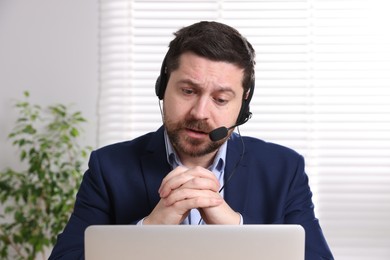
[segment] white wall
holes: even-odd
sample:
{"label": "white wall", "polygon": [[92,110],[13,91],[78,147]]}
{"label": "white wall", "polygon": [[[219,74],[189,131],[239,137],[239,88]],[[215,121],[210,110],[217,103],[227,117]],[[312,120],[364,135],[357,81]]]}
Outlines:
{"label": "white wall", "polygon": [[7,167],[14,167],[18,165],[18,156],[7,137],[13,126],[15,120],[16,112],[13,107],[15,100],[23,98],[23,90],[29,90],[31,97],[31,101],[44,105],[57,103],[74,104],[74,108],[81,111],[89,122],[85,126],[85,143],[94,147],[96,143],[96,132],[97,119],[96,112],[98,89],[98,7],[97,0],[38,0],[32,1],[24,0],[0,0],[0,171]]}

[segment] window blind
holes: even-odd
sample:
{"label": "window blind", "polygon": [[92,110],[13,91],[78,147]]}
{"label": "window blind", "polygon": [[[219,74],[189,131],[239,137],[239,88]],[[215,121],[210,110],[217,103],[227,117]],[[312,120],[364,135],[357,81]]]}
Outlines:
{"label": "window blind", "polygon": [[390,36],[387,27],[389,20],[386,13],[390,4],[380,0],[305,0],[219,1],[140,1],[100,0],[100,52],[100,94],[98,110],[99,124],[99,146],[130,139],[158,128],[161,124],[161,116],[157,98],[154,93],[154,87],[167,46],[177,29],[201,20],[217,20],[237,28],[253,45],[257,54],[256,87],[251,106],[253,117],[248,123],[240,127],[241,134],[254,136],[264,140],[278,143],[295,149],[306,158],[306,168],[314,195],[317,215],[336,259],[389,259],[390,255]]}

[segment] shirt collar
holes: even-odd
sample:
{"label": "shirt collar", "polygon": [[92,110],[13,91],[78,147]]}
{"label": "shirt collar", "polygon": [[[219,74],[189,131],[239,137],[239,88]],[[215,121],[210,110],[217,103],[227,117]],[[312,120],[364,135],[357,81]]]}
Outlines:
{"label": "shirt collar", "polygon": [[[217,171],[221,172],[224,170],[226,158],[227,146],[227,142],[224,142],[220,148],[219,149],[215,157],[213,163],[207,169],[213,172]],[[164,135],[166,150],[168,164],[169,163],[173,169],[182,164],[172,145],[167,133],[165,129],[164,131]]]}

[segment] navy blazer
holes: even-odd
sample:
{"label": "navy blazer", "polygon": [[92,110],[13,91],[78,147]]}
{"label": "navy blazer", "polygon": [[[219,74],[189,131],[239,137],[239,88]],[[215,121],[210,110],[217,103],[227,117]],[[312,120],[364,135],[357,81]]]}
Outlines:
{"label": "navy blazer", "polygon": [[[150,213],[159,201],[158,189],[162,180],[171,170],[167,160],[163,134],[164,130],[162,126],[157,132],[147,134],[131,141],[110,145],[92,152],[89,162],[89,168],[85,173],[77,195],[74,210],[64,231],[60,235],[49,259],[84,259],[84,231],[89,225],[100,224],[135,224]],[[226,185],[224,193],[224,198],[231,208],[240,213],[243,217],[244,224],[301,224],[305,230],[306,236],[305,260],[325,259],[333,259],[332,255],[321,230],[318,220],[315,218],[311,192],[308,183],[308,179],[304,169],[304,159],[299,154],[288,148],[249,137],[240,137],[234,133],[228,140],[225,179],[234,171],[234,175]],[[242,141],[246,145],[243,149]]]}

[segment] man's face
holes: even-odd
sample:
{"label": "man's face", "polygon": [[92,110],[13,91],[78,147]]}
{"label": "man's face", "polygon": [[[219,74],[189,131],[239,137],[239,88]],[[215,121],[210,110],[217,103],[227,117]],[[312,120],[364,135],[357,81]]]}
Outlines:
{"label": "man's face", "polygon": [[228,137],[220,141],[216,142],[211,141],[208,134],[212,130],[222,126],[229,127],[235,124],[242,104],[243,89],[242,85],[243,77],[243,70],[233,64],[225,62],[218,62],[209,60],[191,53],[185,53],[180,56],[179,63],[179,68],[171,73],[164,96],[164,121],[167,132],[173,145],[180,156],[200,157],[216,151]]}

